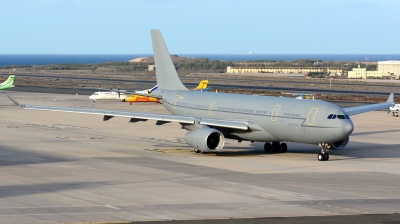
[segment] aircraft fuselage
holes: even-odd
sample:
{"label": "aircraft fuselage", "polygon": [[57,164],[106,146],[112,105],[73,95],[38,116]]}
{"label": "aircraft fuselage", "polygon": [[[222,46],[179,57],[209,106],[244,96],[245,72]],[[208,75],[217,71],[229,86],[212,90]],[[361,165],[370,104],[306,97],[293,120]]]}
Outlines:
{"label": "aircraft fuselage", "polygon": [[262,127],[258,130],[244,131],[227,129],[222,131],[227,138],[243,140],[269,142],[290,141],[313,144],[317,144],[322,142],[329,143],[339,141],[349,136],[352,132],[354,127],[352,121],[342,109],[335,105],[324,101],[314,100],[299,100],[292,98],[260,96],[239,94],[232,94],[208,92],[176,91],[162,90],[164,99],[160,101],[172,114],[176,115],[197,117],[201,118],[252,121],[256,127]]}

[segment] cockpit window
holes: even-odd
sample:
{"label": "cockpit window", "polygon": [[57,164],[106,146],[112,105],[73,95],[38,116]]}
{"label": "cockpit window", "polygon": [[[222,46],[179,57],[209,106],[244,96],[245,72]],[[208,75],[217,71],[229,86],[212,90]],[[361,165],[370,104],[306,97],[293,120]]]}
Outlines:
{"label": "cockpit window", "polygon": [[337,119],[335,118],[342,119],[349,119],[351,118],[347,115],[341,115],[332,114],[328,115],[327,119]]}

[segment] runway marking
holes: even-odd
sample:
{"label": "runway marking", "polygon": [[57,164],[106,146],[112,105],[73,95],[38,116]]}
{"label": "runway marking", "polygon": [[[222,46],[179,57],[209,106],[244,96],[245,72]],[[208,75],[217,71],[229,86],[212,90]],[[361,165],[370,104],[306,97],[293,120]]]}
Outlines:
{"label": "runway marking", "polygon": [[0,215],[2,217],[8,217],[29,216],[35,216],[40,215],[47,216],[64,215],[79,215],[86,214],[84,215],[102,214],[112,214],[129,213],[137,213],[133,211],[124,211],[122,212],[86,212],[78,213],[80,212],[66,213],[32,213],[22,214],[4,215]]}
{"label": "runway marking", "polygon": [[62,130],[69,129],[88,129],[87,127],[73,126],[69,125],[57,124],[51,124],[47,125],[43,124],[25,124],[26,126],[41,127],[51,128],[58,129],[64,129]]}
{"label": "runway marking", "polygon": [[166,148],[167,149],[144,149],[144,150],[156,152],[165,153],[169,153],[184,152],[189,152],[193,150],[189,149],[182,149],[178,148],[174,149],[170,149]]}
{"label": "runway marking", "polygon": [[21,128],[17,126],[8,125],[4,126],[0,126],[0,128]]}
{"label": "runway marking", "polygon": [[120,208],[110,205],[104,205],[104,207],[106,207],[114,209],[120,209]]}
{"label": "runway marking", "polygon": [[70,140],[81,140],[85,139],[98,140],[102,140],[106,138],[98,137],[56,137],[57,139]]}

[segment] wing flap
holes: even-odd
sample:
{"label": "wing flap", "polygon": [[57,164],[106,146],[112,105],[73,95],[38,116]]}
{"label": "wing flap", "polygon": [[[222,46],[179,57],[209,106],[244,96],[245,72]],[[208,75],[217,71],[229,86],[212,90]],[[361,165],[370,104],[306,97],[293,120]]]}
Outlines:
{"label": "wing flap", "polygon": [[201,125],[214,126],[226,128],[236,129],[241,130],[248,130],[248,126],[246,122],[236,121],[221,120],[211,119],[201,119],[200,123]]}

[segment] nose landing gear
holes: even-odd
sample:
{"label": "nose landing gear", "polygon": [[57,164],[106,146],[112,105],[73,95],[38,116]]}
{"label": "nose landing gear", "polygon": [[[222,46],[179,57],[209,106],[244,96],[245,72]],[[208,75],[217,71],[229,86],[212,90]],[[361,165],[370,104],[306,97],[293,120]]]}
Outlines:
{"label": "nose landing gear", "polygon": [[328,152],[330,147],[330,144],[326,143],[320,143],[318,144],[321,148],[321,153],[318,154],[318,160],[321,161],[325,161],[329,160],[329,156]]}

